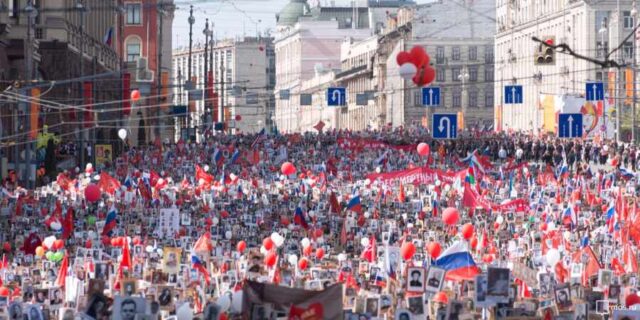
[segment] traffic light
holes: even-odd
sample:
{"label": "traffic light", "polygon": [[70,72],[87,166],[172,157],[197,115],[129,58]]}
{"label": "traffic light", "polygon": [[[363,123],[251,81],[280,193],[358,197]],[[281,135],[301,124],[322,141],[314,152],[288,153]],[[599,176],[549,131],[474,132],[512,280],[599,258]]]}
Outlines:
{"label": "traffic light", "polygon": [[[534,54],[535,60],[535,65],[555,65],[555,50],[552,48],[541,43],[538,47],[535,56]],[[555,45],[555,37],[545,37],[541,39],[545,43],[549,45]]]}

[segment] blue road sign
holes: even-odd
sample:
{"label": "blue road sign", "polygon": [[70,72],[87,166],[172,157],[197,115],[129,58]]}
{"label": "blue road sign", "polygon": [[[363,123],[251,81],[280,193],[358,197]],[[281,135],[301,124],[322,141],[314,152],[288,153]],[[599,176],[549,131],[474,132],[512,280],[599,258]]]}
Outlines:
{"label": "blue road sign", "polygon": [[581,138],[583,133],[583,115],[579,113],[560,113],[558,121],[558,138]]}
{"label": "blue road sign", "polygon": [[523,102],[523,89],[522,85],[510,85],[504,87],[505,93],[504,91],[505,104],[522,104]]}
{"label": "blue road sign", "polygon": [[440,88],[438,87],[424,87],[426,88],[422,88],[422,104],[425,106],[436,106],[440,105]]}
{"label": "blue road sign", "polygon": [[604,98],[604,86],[602,82],[587,82],[585,86],[586,92],[586,100],[589,101],[594,101],[603,100]]}
{"label": "blue road sign", "polygon": [[341,87],[331,87],[333,88],[328,88],[327,93],[327,105],[330,106],[344,106],[346,103],[346,89]]}
{"label": "blue road sign", "polygon": [[433,114],[432,129],[434,139],[453,139],[457,138],[457,114]]}

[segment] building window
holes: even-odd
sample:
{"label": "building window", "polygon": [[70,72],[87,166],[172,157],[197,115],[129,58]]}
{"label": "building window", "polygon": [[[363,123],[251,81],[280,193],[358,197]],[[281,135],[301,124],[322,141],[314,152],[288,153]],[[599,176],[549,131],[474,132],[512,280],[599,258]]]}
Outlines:
{"label": "building window", "polygon": [[131,39],[127,41],[126,50],[126,61],[129,62],[135,62],[141,55],[141,44],[139,40],[137,39]]}
{"label": "building window", "polygon": [[493,87],[487,87],[485,90],[485,107],[490,108],[488,107],[493,107],[494,103],[494,98]]}
{"label": "building window", "polygon": [[475,89],[470,89],[468,92],[468,107],[472,108],[476,108],[479,107],[477,99],[478,97],[478,91]]}
{"label": "building window", "polygon": [[495,81],[494,80],[494,69],[489,67],[485,67],[484,72],[484,78],[485,82]]}
{"label": "building window", "polygon": [[631,14],[631,12],[629,11],[624,11],[623,14],[624,20],[623,24],[625,29],[630,29],[634,28],[635,23],[634,18]]}
{"label": "building window", "polygon": [[470,82],[474,82],[478,81],[478,67],[469,67],[468,70],[469,76],[469,80]]}
{"label": "building window", "polygon": [[458,67],[453,67],[452,69],[451,67],[452,73],[452,81],[457,82],[461,81],[460,80],[458,77],[461,73],[461,69]]}
{"label": "building window", "polygon": [[439,64],[443,64],[445,59],[445,48],[441,46],[438,46],[436,49],[436,63]]}
{"label": "building window", "polygon": [[445,82],[446,80],[446,72],[444,68],[437,68],[436,71],[436,81],[439,82]]}
{"label": "building window", "polygon": [[460,108],[461,106],[461,95],[460,91],[454,91],[452,94],[452,107],[455,108]]}
{"label": "building window", "polygon": [[456,46],[452,47],[452,60],[455,61],[459,61],[460,59],[460,48],[459,46]]}
{"label": "building window", "polygon": [[467,58],[471,61],[476,61],[477,59],[477,46],[470,46],[469,49],[469,58]]}
{"label": "building window", "polygon": [[623,51],[623,58],[626,59],[632,59],[633,57],[633,46],[632,42],[625,42],[622,49]]}
{"label": "building window", "polygon": [[141,11],[142,5],[139,3],[127,3],[126,6],[127,20],[127,24],[132,25],[140,25],[141,23],[141,15],[142,15]]}
{"label": "building window", "polygon": [[416,106],[418,106],[422,105],[422,90],[420,89],[418,89],[414,91],[414,105]]}
{"label": "building window", "polygon": [[493,46],[488,45],[486,46],[485,47],[485,62],[488,63],[493,63],[494,59],[494,50]]}

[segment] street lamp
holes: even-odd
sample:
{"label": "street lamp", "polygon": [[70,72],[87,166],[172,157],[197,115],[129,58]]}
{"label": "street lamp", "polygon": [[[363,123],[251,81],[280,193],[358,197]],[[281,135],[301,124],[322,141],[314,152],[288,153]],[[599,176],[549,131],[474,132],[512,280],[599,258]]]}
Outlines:
{"label": "street lamp", "polygon": [[[209,78],[208,66],[209,64],[208,60],[209,58],[209,38],[213,33],[209,26],[209,20],[207,17],[205,24],[205,29],[202,31],[205,36],[205,41],[204,64],[204,102],[205,100],[204,107],[204,127],[210,123],[209,119],[210,115],[209,99],[210,97],[208,96],[209,88],[208,86],[213,85],[208,82]],[[210,49],[213,50],[213,47]]]}
{"label": "street lamp", "polygon": [[466,111],[468,103],[468,101],[466,83],[470,77],[466,65],[458,76],[458,80],[462,82],[462,108],[463,120],[466,121]]}
{"label": "street lamp", "polygon": [[[608,32],[607,27],[607,19],[606,17],[602,20],[600,29],[598,31],[601,37],[601,45],[602,53],[603,57],[606,57],[607,51],[605,44],[605,36]],[[607,114],[605,105],[603,102],[603,124],[601,129],[602,131],[602,140],[606,139],[607,135]]]}
{"label": "street lamp", "polygon": [[[189,45],[188,66],[188,73],[187,71],[188,77],[186,82],[190,87],[192,76],[192,44],[193,26],[194,22],[195,24],[195,19],[193,15],[193,5],[191,5],[190,8],[190,15],[188,19],[189,27]],[[192,89],[189,87],[187,87],[187,91],[188,90]]]}
{"label": "street lamp", "polygon": [[[636,49],[637,35],[635,30],[632,40],[632,57],[633,83],[632,118],[631,142],[635,144],[636,136],[636,123],[637,119],[636,110],[636,85],[637,63],[637,56]],[[633,1],[632,5],[632,9],[630,13],[633,22],[633,26],[637,25],[638,9],[637,11],[636,1]]]}

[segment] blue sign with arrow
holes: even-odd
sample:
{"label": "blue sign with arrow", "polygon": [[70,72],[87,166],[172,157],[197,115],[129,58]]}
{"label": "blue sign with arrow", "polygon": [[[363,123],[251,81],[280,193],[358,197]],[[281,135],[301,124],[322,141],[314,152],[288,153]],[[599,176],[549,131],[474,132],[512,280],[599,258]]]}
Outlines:
{"label": "blue sign with arrow", "polygon": [[602,82],[587,82],[585,86],[586,92],[586,100],[589,101],[594,101],[603,100],[604,98],[604,86]]}
{"label": "blue sign with arrow", "polygon": [[560,113],[558,120],[558,138],[581,138],[583,134],[583,115],[579,113]]}
{"label": "blue sign with arrow", "polygon": [[346,89],[342,87],[332,87],[327,89],[327,105],[330,106],[344,106],[346,103]]}
{"label": "blue sign with arrow", "polygon": [[453,139],[457,138],[457,114],[433,114],[432,128],[433,138],[436,139]]}
{"label": "blue sign with arrow", "polygon": [[425,106],[436,106],[440,105],[440,92],[441,92],[439,87],[424,87],[426,88],[422,88],[422,104]]}
{"label": "blue sign with arrow", "polygon": [[507,104],[522,104],[523,102],[523,89],[522,85],[511,85],[503,87],[505,91],[504,94],[505,99],[504,103]]}

